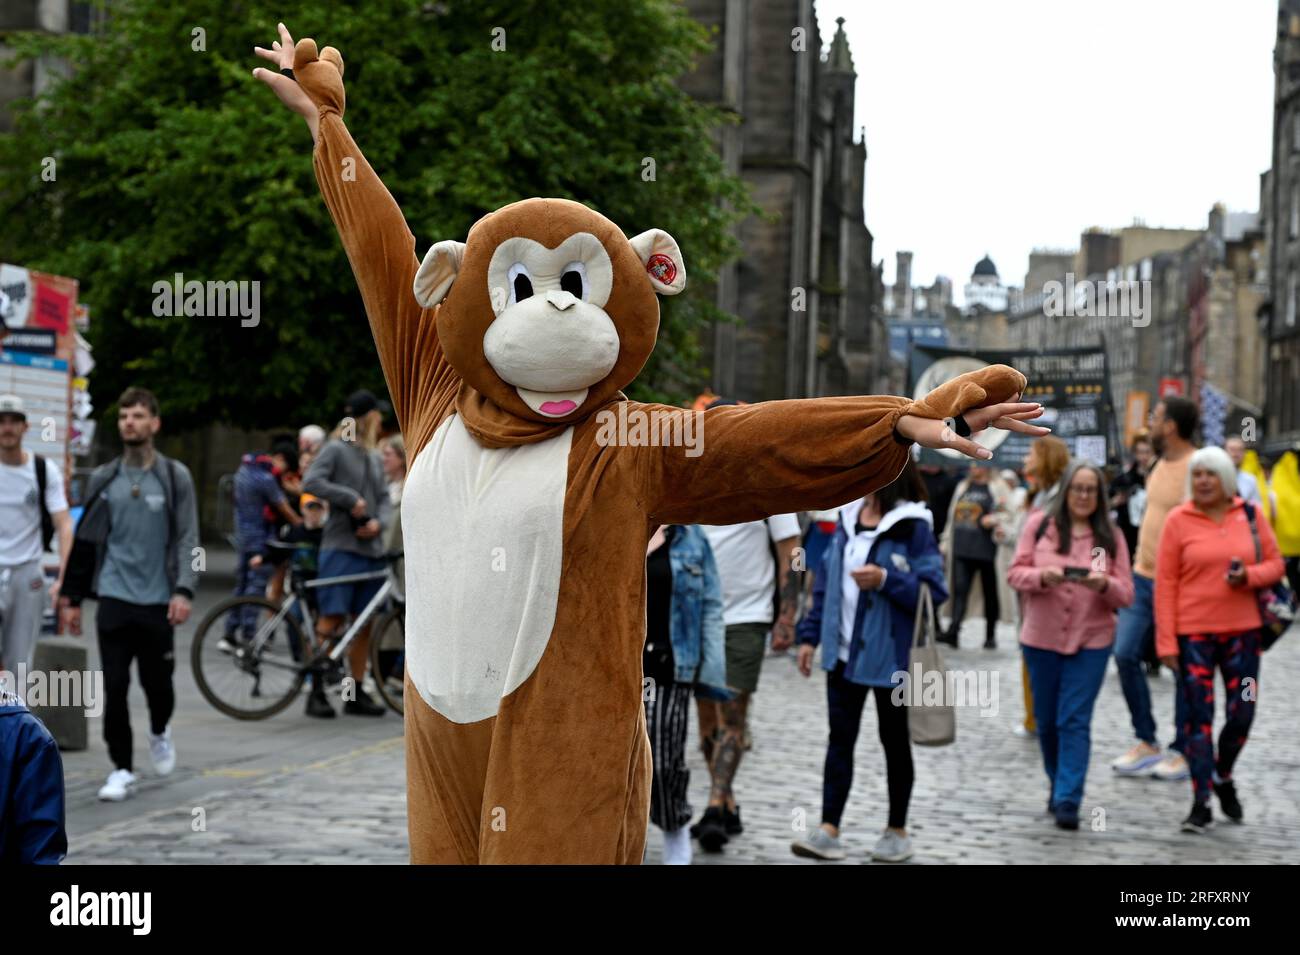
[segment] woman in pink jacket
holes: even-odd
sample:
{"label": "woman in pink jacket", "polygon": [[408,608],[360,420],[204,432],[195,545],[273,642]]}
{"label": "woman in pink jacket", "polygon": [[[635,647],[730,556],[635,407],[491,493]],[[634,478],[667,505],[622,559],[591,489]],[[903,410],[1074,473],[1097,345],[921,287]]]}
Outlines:
{"label": "woman in pink jacket", "polygon": [[[1259,673],[1261,620],[1255,591],[1279,582],[1285,569],[1274,533],[1263,515],[1237,496],[1236,469],[1224,450],[1208,446],[1193,453],[1188,464],[1188,500],[1169,511],[1161,534],[1157,554],[1155,587],[1156,647],[1162,662],[1176,671],[1188,707],[1186,756],[1192,781],[1194,804],[1181,829],[1202,834],[1211,823],[1210,792],[1217,793],[1223,813],[1236,823],[1244,816],[1231,776],[1232,766],[1245,743],[1254,713]],[[1224,677],[1226,718],[1215,759],[1212,732],[1214,713],[1214,672],[1217,665]]]}
{"label": "woman in pink jacket", "polygon": [[1007,579],[1022,596],[1023,623],[1020,640],[1029,674],[1041,750],[1050,785],[1048,809],[1061,829],[1077,830],[1090,751],[1090,728],[1094,704],[1101,687],[1114,640],[1117,608],[1130,604],[1134,595],[1126,540],[1110,520],[1104,478],[1100,470],[1089,463],[1075,463],[1064,477],[1063,491],[1046,511],[1035,512],[1026,523]]}

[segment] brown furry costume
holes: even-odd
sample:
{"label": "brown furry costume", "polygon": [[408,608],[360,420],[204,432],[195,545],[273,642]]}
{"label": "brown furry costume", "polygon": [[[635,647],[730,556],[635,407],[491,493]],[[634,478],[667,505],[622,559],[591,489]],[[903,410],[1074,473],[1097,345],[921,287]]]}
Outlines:
{"label": "brown furry costume", "polygon": [[[723,407],[703,414],[702,453],[610,440],[601,434],[600,411],[671,422],[689,410],[627,402],[619,390],[634,378],[652,351],[658,324],[657,292],[669,295],[684,286],[684,266],[674,241],[657,230],[629,241],[615,224],[577,202],[530,198],[483,217],[464,243],[439,243],[421,266],[402,214],[343,124],[342,57],[304,38],[296,45],[295,76],[321,114],[315,172],[359,284],[411,463],[402,503],[408,583],[406,733],[411,858],[414,862],[638,863],[647,826],[651,764],[641,699],[641,661],[645,614],[645,546],[653,527],[663,523],[729,523],[844,503],[889,483],[901,470],[910,447],[893,429],[901,414],[940,418],[1019,394],[1025,378],[999,365],[953,380],[919,402],[896,397],[840,397]],[[492,336],[493,323],[513,321],[520,301],[555,332],[522,349]],[[567,367],[569,355],[595,368],[607,353],[603,378],[576,382]],[[494,256],[512,238],[520,251],[507,274]],[[566,241],[582,266],[546,265]],[[537,382],[546,380],[567,397],[536,398]],[[535,325],[508,326],[534,335]]]}

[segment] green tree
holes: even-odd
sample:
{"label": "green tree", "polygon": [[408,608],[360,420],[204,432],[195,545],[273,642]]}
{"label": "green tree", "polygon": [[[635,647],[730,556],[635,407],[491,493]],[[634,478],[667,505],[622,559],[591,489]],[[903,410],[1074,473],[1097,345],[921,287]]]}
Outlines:
{"label": "green tree", "polygon": [[[0,259],[80,279],[82,301],[91,306],[97,406],[105,409],[128,382],[146,383],[163,396],[170,429],[224,421],[247,427],[269,427],[306,417],[331,421],[347,392],[383,384],[350,270],[314,182],[307,131],[252,75],[254,45],[270,46],[282,6],[265,0],[188,0],[183,4],[114,0],[102,29],[90,36],[8,35],[19,58],[48,54],[67,58],[70,75],[33,103],[19,104],[15,131],[0,137]],[[693,394],[703,379],[697,333],[719,316],[707,295],[708,279],[735,251],[729,225],[755,210],[740,180],[727,174],[713,144],[723,113],[689,98],[675,83],[710,46],[707,32],[671,0],[588,0],[580,5],[523,0],[370,0],[352,7],[327,0],[303,0],[288,27],[340,49],[347,65],[348,125],[405,212],[421,253],[439,238],[461,238],[484,213],[529,195],[554,195],[588,203],[634,234],[651,226],[668,230],[682,247],[695,291],[663,303],[659,348],[632,389],[639,398],[676,401]],[[261,324],[244,329],[237,318],[156,317],[154,285],[177,274],[202,281],[259,280]],[[44,157],[56,158],[56,180],[41,178]]]}

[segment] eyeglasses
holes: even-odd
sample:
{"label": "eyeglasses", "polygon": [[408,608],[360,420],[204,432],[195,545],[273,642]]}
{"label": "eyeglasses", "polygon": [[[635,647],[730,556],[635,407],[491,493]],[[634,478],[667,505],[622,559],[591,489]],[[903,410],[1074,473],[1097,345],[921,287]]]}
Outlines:
{"label": "eyeglasses", "polygon": [[1098,492],[1098,488],[1095,486],[1080,487],[1072,486],[1068,488],[1069,492],[1086,497],[1095,496]]}

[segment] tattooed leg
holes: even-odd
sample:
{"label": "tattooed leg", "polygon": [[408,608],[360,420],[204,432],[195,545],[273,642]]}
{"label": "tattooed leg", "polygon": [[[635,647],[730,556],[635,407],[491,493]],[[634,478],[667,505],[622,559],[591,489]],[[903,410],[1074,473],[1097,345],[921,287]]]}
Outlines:
{"label": "tattooed leg", "polygon": [[711,772],[714,753],[719,732],[719,705],[715,700],[696,699],[700,738],[700,746],[706,762]]}
{"label": "tattooed leg", "polygon": [[749,693],[745,691],[737,691],[735,700],[720,704],[722,727],[722,734],[715,748],[711,774],[710,806],[727,806],[734,809],[735,803],[731,787],[743,753],[743,737]]}

